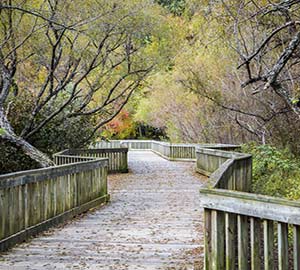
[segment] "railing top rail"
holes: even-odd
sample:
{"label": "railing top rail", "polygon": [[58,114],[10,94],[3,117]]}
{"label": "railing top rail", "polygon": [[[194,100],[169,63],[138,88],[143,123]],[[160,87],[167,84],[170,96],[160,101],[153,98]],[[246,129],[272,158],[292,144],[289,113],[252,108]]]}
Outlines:
{"label": "railing top rail", "polygon": [[[65,158],[76,159],[86,161],[92,161],[97,160],[108,159],[106,158],[100,158],[88,156],[78,156],[70,154],[65,154],[67,155],[54,155],[57,157],[61,158]],[[77,162],[73,162],[75,163],[79,163],[79,161]]]}
{"label": "railing top rail", "polygon": [[228,144],[212,143],[208,144],[198,143],[176,143],[163,141],[151,140],[135,140],[130,139],[126,140],[117,140],[99,141],[94,144],[101,143],[112,143],[110,144],[119,143],[122,147],[122,144],[131,143],[151,143],[170,146],[186,147],[205,148],[217,149],[220,148],[226,148],[239,149],[240,147],[240,145]]}
{"label": "railing top rail", "polygon": [[172,146],[187,147],[195,147],[199,144],[185,143],[171,143],[167,142],[168,144]]}
{"label": "railing top rail", "polygon": [[172,144],[170,142],[158,141],[152,141],[152,143],[161,144],[162,145],[166,145],[170,146]]}
{"label": "railing top rail", "polygon": [[134,139],[136,140],[132,139],[126,139],[128,140],[124,139],[126,140],[111,140],[107,142],[115,142],[113,141],[122,142],[149,142],[149,143],[154,141],[156,140],[140,140]]}
{"label": "railing top rail", "polygon": [[199,148],[196,148],[196,153],[204,153],[210,155],[216,156],[223,157],[236,160],[243,159],[251,158],[251,155],[249,154],[243,153],[233,152],[222,150],[206,148],[197,147]]}
{"label": "railing top rail", "polygon": [[230,144],[218,144],[220,143],[212,144],[214,143],[210,144],[201,144],[197,143],[199,144],[194,144],[202,148],[208,148],[213,147],[211,148],[217,147],[221,148],[224,147],[234,148],[238,148],[242,147],[240,145]]}
{"label": "railing top rail", "polygon": [[60,156],[66,154],[68,154],[69,150],[70,149],[67,149],[63,150],[59,152],[53,154],[53,156]]}
{"label": "railing top rail", "polygon": [[90,153],[99,153],[104,152],[102,153],[111,152],[128,152],[128,148],[126,147],[115,147],[113,148],[104,148],[86,149],[71,149],[67,152],[70,154]]}
{"label": "railing top rail", "polygon": [[229,144],[211,143],[212,144],[192,143],[175,143],[163,141],[153,140],[138,140],[130,139],[126,140],[126,139],[124,140],[116,140],[100,141],[97,142],[109,143],[112,143],[117,142],[122,143],[139,142],[152,143],[156,143],[172,145],[179,146],[196,146],[208,148],[211,147],[225,147],[240,148],[240,146],[239,145]]}

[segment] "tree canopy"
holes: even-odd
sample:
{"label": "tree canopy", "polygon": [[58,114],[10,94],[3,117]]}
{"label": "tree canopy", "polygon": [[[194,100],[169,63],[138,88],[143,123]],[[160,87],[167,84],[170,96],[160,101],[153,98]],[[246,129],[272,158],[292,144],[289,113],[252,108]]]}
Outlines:
{"label": "tree canopy", "polygon": [[147,1],[136,0],[114,1],[3,0],[0,4],[0,141],[18,147],[42,166],[48,166],[52,163],[47,155],[64,148],[82,146],[97,138],[134,138],[150,136],[185,142],[210,142],[239,143],[254,141],[264,144],[268,143],[290,148],[295,154],[299,149],[300,113],[299,72],[300,14],[298,1],[288,0],[258,1],[165,0]]}

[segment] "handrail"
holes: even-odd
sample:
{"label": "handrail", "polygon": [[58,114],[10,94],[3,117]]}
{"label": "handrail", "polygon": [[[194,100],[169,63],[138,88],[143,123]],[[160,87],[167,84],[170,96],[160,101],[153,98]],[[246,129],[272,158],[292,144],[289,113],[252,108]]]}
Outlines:
{"label": "handrail", "polygon": [[112,148],[90,149],[68,149],[54,155],[53,156],[55,163],[58,164],[67,163],[65,162],[71,163],[80,161],[85,161],[90,159],[99,158],[108,158],[109,162],[108,163],[108,173],[124,173],[128,172],[128,159],[127,155],[128,151],[128,148],[122,147],[117,148]]}
{"label": "handrail", "polygon": [[[240,270],[259,269],[263,266],[265,270],[278,269],[284,270],[293,269],[300,269],[300,202],[298,202],[250,193],[252,181],[252,160],[251,155],[240,153],[227,153],[223,151],[206,149],[197,149],[197,171],[210,176],[209,182],[200,189],[201,199],[201,204],[204,209],[205,247],[205,255],[204,270],[229,270],[238,268]],[[289,247],[289,234],[293,234],[293,251]],[[290,225],[293,229],[289,230]],[[291,258],[293,262],[291,266]]]}
{"label": "handrail", "polygon": [[214,144],[190,144],[174,143],[152,140],[112,140],[110,141],[103,141],[97,142],[91,146],[91,149],[96,149],[104,147],[111,149],[117,147],[126,147],[131,150],[147,150],[152,151],[169,160],[176,161],[176,160],[183,161],[196,161],[196,155],[195,153],[197,148],[207,148],[214,149],[229,150],[233,151],[241,149],[239,145]]}
{"label": "handrail", "polygon": [[54,160],[58,162],[56,166],[32,170],[23,171],[0,175],[0,252],[6,250],[14,245],[23,241],[32,236],[53,226],[72,218],[77,215],[97,206],[109,202],[109,196],[107,188],[108,158],[103,158],[87,157],[67,155],[67,150],[54,155]]}
{"label": "handrail", "polygon": [[300,225],[300,203],[284,199],[277,198],[250,193],[227,190],[219,189],[206,189],[204,188],[200,190],[202,202],[206,207],[208,206],[216,210],[231,213],[247,216],[256,217],[262,219],[266,219],[296,225]]}

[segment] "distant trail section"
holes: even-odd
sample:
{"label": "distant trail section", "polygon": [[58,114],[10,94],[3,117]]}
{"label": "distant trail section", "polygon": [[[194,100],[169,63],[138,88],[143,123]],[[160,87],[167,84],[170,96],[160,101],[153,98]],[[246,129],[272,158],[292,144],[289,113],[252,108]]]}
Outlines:
{"label": "distant trail section", "polygon": [[129,174],[117,174],[109,176],[109,191],[111,195],[111,202],[107,205],[94,209],[59,227],[50,230],[27,242],[16,247],[0,256],[0,269],[99,269],[134,270],[138,269],[195,270],[203,269],[203,211],[200,206],[200,200],[199,189],[207,178],[195,174],[194,162],[174,162],[168,161],[149,151],[130,151],[129,156]]}

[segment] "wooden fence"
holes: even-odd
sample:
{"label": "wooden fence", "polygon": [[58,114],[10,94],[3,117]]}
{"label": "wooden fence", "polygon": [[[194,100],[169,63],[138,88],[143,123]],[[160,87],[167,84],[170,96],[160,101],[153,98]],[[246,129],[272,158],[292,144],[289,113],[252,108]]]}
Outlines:
{"label": "wooden fence", "polygon": [[109,200],[109,196],[107,192],[107,183],[108,159],[102,159],[75,157],[63,157],[60,161],[61,165],[47,168],[0,175],[0,251],[4,251],[15,244],[50,227],[73,217],[78,214],[98,205],[105,203]]}
{"label": "wooden fence", "polygon": [[103,141],[98,141],[94,143],[91,147],[91,148],[96,149],[113,148],[120,148],[121,146],[121,141],[119,140],[104,141],[102,140]]}
{"label": "wooden fence", "polygon": [[[152,140],[122,140],[121,139],[120,144],[122,147],[126,147],[131,150],[151,150],[152,148]],[[114,141],[113,142],[114,144]]]}
{"label": "wooden fence", "polygon": [[62,163],[60,162],[66,163],[64,162],[72,163],[79,158],[83,159],[88,160],[92,158],[108,158],[108,173],[124,173],[128,172],[128,148],[122,147],[117,148],[113,148],[93,149],[76,149],[66,150],[54,155],[54,159],[57,165]]}
{"label": "wooden fence", "polygon": [[207,185],[200,190],[202,206],[204,207],[205,235],[205,270],[246,270],[250,269],[255,270],[265,269],[300,270],[300,203],[287,200],[254,194],[250,193],[252,177],[251,156],[239,153],[228,153],[223,151],[207,149],[196,149],[198,172],[211,176]]}
{"label": "wooden fence", "polygon": [[216,144],[176,144],[168,142],[157,141],[153,140],[112,140],[110,141],[100,141],[95,143],[92,147],[94,149],[99,149],[105,146],[107,148],[115,148],[126,147],[130,150],[149,150],[154,152],[169,160],[174,160],[174,161],[178,160],[195,161],[196,159],[196,148],[206,148],[223,150],[232,151],[239,150],[240,146],[236,145]]}

